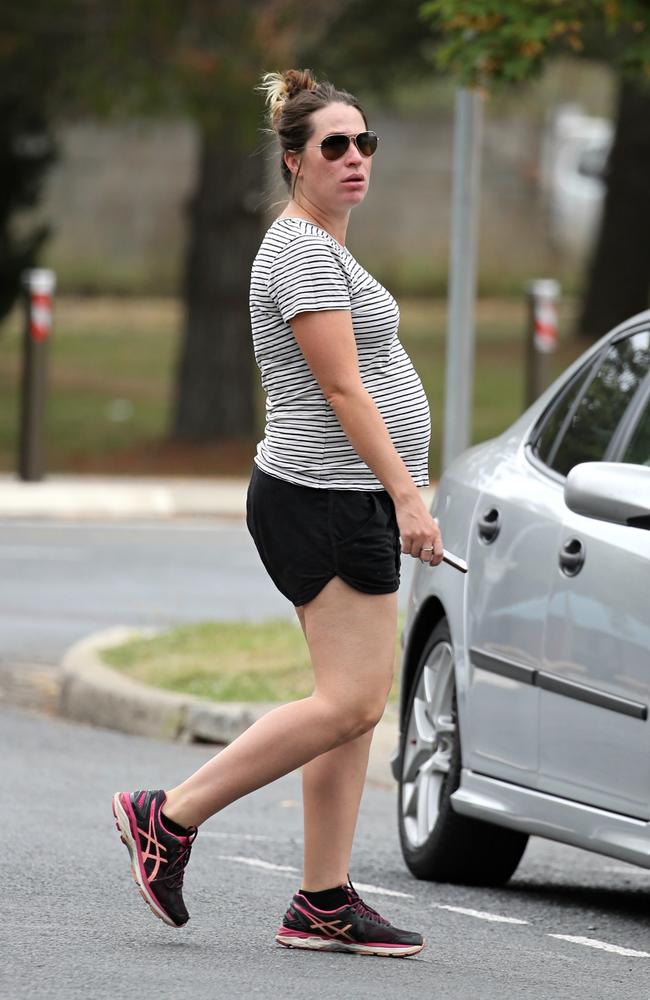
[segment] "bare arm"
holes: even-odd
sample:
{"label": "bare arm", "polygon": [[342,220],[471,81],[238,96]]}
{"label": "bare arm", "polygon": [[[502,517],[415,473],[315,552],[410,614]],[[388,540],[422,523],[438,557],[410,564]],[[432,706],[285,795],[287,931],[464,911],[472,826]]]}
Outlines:
{"label": "bare arm", "polygon": [[375,474],[391,496],[395,505],[402,543],[402,551],[417,557],[424,546],[434,546],[434,551],[425,559],[436,566],[442,559],[442,541],[436,521],[430,516],[404,463],[394,446],[385,423],[371,396],[364,387],[360,377],[356,347],[350,312],[342,310],[302,313],[293,318],[290,324],[303,355],[355,451]]}

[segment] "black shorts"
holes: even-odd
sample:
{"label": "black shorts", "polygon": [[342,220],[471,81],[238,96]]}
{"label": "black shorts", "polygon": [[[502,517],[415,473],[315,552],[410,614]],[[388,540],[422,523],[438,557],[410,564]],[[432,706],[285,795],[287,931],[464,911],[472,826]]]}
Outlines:
{"label": "black shorts", "polygon": [[359,591],[371,594],[393,593],[399,589],[401,546],[393,501],[385,490],[372,491],[311,488],[294,484],[267,474],[254,464],[247,495],[247,525],[266,570],[278,589],[296,606],[308,603],[335,575]]}

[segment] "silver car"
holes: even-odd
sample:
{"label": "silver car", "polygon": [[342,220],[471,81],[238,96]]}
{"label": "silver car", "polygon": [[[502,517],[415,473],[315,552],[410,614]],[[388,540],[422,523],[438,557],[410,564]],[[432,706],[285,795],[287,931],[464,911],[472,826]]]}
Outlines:
{"label": "silver car", "polygon": [[501,436],[469,449],[448,468],[438,486],[432,512],[438,518],[446,547],[468,561],[466,576],[445,564],[435,568],[418,563],[411,590],[403,641],[400,743],[393,759],[401,844],[407,866],[419,879],[489,885],[504,883],[515,871],[530,834],[540,835],[650,868],[650,400],[650,310],[627,321],[590,348]]}

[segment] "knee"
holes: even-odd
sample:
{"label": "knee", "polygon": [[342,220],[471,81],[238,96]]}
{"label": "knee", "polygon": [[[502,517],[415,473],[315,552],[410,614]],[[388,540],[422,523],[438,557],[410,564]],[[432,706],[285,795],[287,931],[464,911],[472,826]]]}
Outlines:
{"label": "knee", "polygon": [[382,718],[385,707],[385,700],[371,700],[358,704],[347,705],[340,719],[341,727],[341,737],[346,741],[357,738],[373,729]]}

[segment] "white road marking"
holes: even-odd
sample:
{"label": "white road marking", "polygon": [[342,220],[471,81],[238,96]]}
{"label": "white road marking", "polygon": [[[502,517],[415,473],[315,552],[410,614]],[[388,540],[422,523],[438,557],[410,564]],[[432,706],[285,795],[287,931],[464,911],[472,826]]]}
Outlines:
{"label": "white road marking", "polygon": [[[201,836],[203,840],[206,837],[218,839],[222,839],[227,838],[232,839],[252,841],[257,841],[287,844],[287,838],[277,838],[264,835],[259,835],[243,833],[235,833],[220,831],[211,831],[201,830]],[[295,842],[299,842],[297,838],[292,838]]]}
{"label": "white road marking", "polygon": [[[620,946],[581,936],[557,934],[548,934],[549,937],[597,949],[627,957],[642,958],[650,958],[650,953]],[[517,925],[528,925],[529,921],[499,914],[446,904],[432,903],[433,907],[487,921]],[[288,865],[280,865],[256,858],[239,855],[218,855],[219,859],[262,869],[266,871],[294,876],[300,872],[298,868]],[[364,883],[357,883],[355,888],[364,893],[412,899],[412,894]],[[219,833],[204,831],[203,835],[210,837],[238,837],[251,840],[272,840],[260,835]]]}
{"label": "white road marking", "polygon": [[236,855],[218,855],[219,859],[222,860],[234,862],[264,869],[265,870],[292,873],[296,873],[300,870],[292,866],[277,865],[260,859]]}
{"label": "white road marking", "polygon": [[[261,859],[248,857],[239,855],[218,855],[219,859],[247,865],[263,869],[269,871],[294,874],[299,873],[299,869],[292,866],[274,864]],[[370,884],[355,883],[355,887],[362,892],[395,897],[407,898],[411,899],[414,897],[410,894]]]}
{"label": "white road marking", "polygon": [[484,911],[450,905],[433,903],[434,908],[444,909],[449,911],[484,920],[494,922],[522,925],[530,923],[526,920],[500,915]]}
{"label": "white road marking", "polygon": [[645,958],[650,958],[650,953],[620,946],[581,936],[577,936],[557,934],[549,934],[548,936],[572,943],[594,948],[628,957]]}
{"label": "white road marking", "polygon": [[355,888],[361,892],[366,893],[375,894],[393,897],[412,899],[415,897],[411,894],[399,891],[376,886],[371,884],[358,883],[354,883]]}

